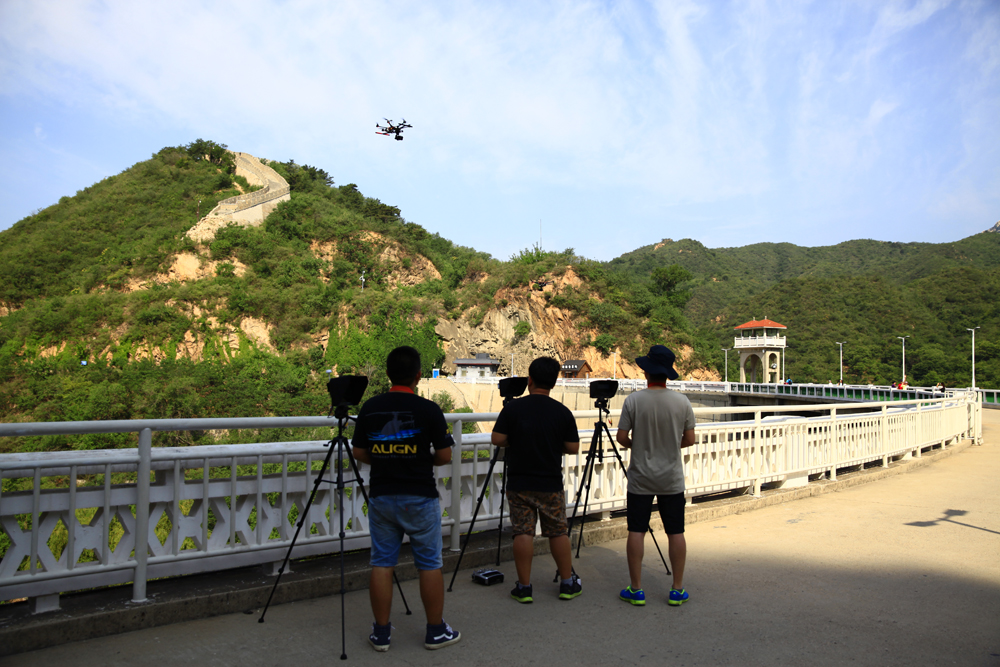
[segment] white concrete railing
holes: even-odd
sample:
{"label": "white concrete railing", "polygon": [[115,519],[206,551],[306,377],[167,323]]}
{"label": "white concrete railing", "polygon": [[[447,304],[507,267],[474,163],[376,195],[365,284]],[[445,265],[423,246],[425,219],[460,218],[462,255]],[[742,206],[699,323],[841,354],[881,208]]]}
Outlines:
{"label": "white concrete railing", "polygon": [[751,336],[749,337],[740,337],[734,339],[734,348],[740,348],[777,347],[786,347],[786,337],[782,336]]}
{"label": "white concrete railing", "polygon": [[[162,448],[151,448],[152,431],[329,426],[333,420],[322,417],[160,420],[25,424],[0,424],[0,436],[138,431],[139,449],[0,454],[0,479],[21,479],[30,490],[0,493],[0,524],[11,542],[0,560],[0,600],[49,596],[90,587],[133,582],[133,600],[144,601],[147,579],[282,561],[295,529],[295,515],[304,507],[326,450],[322,441]],[[981,441],[981,405],[968,395],[917,401],[852,405],[850,410],[867,409],[865,414],[839,415],[843,405],[695,409],[696,414],[754,414],[753,421],[697,424],[697,444],[683,452],[688,497],[748,487],[758,494],[763,483],[806,484],[811,474],[826,473],[835,479],[838,469],[897,457],[920,456],[923,449],[968,437]],[[461,435],[462,421],[494,421],[498,413],[448,415],[459,452],[480,452],[476,461],[455,455],[451,465],[435,469],[445,514],[442,520],[446,544],[457,551],[461,530],[466,530],[483,483],[491,489],[476,523],[481,530],[497,527],[502,466],[485,480],[492,448],[487,434]],[[333,485],[321,485],[292,557],[338,552],[339,516]],[[596,462],[588,512],[624,509],[627,479],[604,441],[604,462]],[[352,480],[345,498],[346,550],[370,546],[367,518],[361,495]],[[581,431],[582,453],[564,458],[564,477],[568,504],[572,507],[585,465],[591,432]],[[133,473],[138,482],[112,484],[112,473]],[[48,544],[60,535],[66,546],[56,555]],[[817,417],[780,416],[792,412],[817,412]],[[596,410],[574,412],[578,418],[597,417]]]}

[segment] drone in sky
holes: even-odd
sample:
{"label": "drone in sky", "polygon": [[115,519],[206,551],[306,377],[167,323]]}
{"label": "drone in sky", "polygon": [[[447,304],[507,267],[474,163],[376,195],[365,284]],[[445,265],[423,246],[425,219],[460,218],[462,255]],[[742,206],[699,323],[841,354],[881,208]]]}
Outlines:
{"label": "drone in sky", "polygon": [[389,119],[384,119],[387,125],[383,126],[376,123],[377,132],[375,133],[386,136],[394,136],[395,140],[402,141],[403,139],[402,133],[405,128],[411,128],[412,126],[403,119],[400,123],[395,124]]}

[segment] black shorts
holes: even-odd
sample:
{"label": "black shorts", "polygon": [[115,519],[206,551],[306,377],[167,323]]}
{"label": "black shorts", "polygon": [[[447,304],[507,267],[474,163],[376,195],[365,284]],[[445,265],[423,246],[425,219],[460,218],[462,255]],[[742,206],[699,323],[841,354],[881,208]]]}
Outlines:
{"label": "black shorts", "polygon": [[668,535],[684,533],[685,496],[683,492],[675,494],[663,495],[643,495],[627,493],[627,526],[629,532],[648,533],[653,500],[657,499],[658,507],[665,531]]}

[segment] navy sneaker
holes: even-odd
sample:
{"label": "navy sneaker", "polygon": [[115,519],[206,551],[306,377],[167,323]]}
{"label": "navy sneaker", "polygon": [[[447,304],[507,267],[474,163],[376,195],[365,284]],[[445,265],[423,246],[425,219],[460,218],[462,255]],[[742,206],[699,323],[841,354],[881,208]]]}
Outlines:
{"label": "navy sneaker", "polygon": [[453,629],[444,621],[440,625],[427,625],[427,630],[425,640],[425,648],[431,650],[438,649],[456,643],[461,639],[461,633]]}
{"label": "navy sneaker", "polygon": [[523,586],[518,582],[515,587],[511,592],[511,597],[521,603],[529,603],[533,602],[532,593],[532,585]]}
{"label": "navy sneaker", "polygon": [[566,600],[572,599],[578,596],[582,593],[582,582],[579,576],[575,573],[573,573],[568,583],[561,583],[560,588],[559,599]]}
{"label": "navy sneaker", "polygon": [[373,622],[373,626],[372,631],[369,637],[369,642],[376,651],[383,652],[388,651],[390,647],[391,624],[384,625],[379,625]]}
{"label": "navy sneaker", "polygon": [[679,606],[689,599],[689,595],[683,587],[681,590],[671,589],[668,600],[668,604],[672,606]]}
{"label": "navy sneaker", "polygon": [[640,606],[645,605],[645,595],[643,589],[633,590],[630,586],[620,592],[620,599],[630,603],[633,605]]}

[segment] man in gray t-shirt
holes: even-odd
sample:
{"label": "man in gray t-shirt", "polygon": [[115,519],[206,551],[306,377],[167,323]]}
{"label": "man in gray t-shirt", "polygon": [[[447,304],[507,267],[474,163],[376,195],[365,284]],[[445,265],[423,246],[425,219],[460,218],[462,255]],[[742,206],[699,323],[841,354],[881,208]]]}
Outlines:
{"label": "man in gray t-shirt", "polygon": [[684,535],[684,476],[681,449],[695,444],[695,417],[689,400],[682,394],[666,389],[666,380],[679,378],[673,367],[675,356],[666,346],[655,345],[646,356],[637,358],[636,362],[646,375],[648,388],[627,397],[623,405],[616,440],[625,448],[632,449],[628,471],[627,516],[628,526],[627,555],[631,584],[621,591],[620,599],[635,605],[645,605],[645,594],[641,587],[641,574],[645,535],[648,531],[653,500],[655,496],[669,543],[669,556],[673,573],[673,584],[667,603],[677,607],[690,597],[683,587],[683,577],[686,557],[686,541]]}

